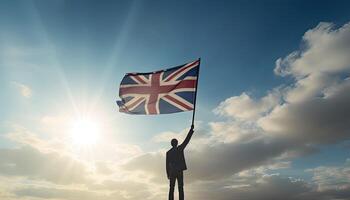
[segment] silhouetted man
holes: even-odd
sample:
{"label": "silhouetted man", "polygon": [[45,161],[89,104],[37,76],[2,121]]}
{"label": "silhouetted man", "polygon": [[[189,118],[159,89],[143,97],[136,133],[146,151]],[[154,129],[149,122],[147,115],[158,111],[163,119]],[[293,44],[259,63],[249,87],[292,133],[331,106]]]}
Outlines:
{"label": "silhouetted man", "polygon": [[189,142],[193,134],[194,130],[193,131],[194,126],[192,124],[191,128],[182,144],[178,146],[178,142],[176,139],[172,139],[171,142],[172,147],[166,154],[166,168],[167,176],[170,181],[169,198],[169,200],[173,200],[174,198],[174,190],[176,179],[178,182],[179,200],[184,200],[183,181],[183,171],[187,169],[187,168],[184,155],[184,150],[187,145]]}

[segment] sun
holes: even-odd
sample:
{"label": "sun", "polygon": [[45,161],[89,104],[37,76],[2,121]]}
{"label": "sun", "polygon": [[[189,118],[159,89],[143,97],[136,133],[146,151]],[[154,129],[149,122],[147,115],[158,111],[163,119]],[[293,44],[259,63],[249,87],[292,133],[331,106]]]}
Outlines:
{"label": "sun", "polygon": [[76,120],[72,123],[71,132],[71,136],[72,142],[74,145],[85,146],[93,145],[97,143],[99,137],[100,131],[100,127],[98,123],[94,120],[88,118],[85,118]]}

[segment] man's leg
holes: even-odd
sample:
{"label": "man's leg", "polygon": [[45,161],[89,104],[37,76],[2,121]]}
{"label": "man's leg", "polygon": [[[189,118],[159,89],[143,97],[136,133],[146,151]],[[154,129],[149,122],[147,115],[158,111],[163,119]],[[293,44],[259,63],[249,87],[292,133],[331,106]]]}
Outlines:
{"label": "man's leg", "polygon": [[174,190],[176,178],[175,176],[170,176],[170,181],[169,196],[169,200],[174,200]]}
{"label": "man's leg", "polygon": [[183,178],[183,171],[182,171],[178,173],[177,177],[178,183],[179,199],[180,200],[184,200],[184,192],[183,185],[184,187]]}

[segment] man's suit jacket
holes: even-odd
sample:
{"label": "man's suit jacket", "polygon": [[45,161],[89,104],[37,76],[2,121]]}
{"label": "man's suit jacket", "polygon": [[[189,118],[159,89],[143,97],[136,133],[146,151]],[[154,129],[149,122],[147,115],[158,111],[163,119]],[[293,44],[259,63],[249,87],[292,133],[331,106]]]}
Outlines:
{"label": "man's suit jacket", "polygon": [[189,142],[193,134],[193,130],[191,129],[188,134],[186,138],[182,144],[176,147],[171,148],[166,154],[166,170],[168,177],[174,173],[188,169],[187,168],[187,167],[184,154],[184,150],[187,145]]}

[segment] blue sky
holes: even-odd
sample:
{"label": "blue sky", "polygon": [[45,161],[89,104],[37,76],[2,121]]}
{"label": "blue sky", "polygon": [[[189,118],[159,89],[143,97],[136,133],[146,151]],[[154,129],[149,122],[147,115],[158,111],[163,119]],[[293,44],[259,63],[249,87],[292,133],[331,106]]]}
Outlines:
{"label": "blue sky", "polygon": [[[344,1],[155,1],[2,1],[0,8],[0,92],[1,113],[0,118],[0,149],[22,148],[28,146],[42,153],[48,151],[65,152],[66,148],[49,149],[53,141],[65,141],[69,131],[69,121],[83,117],[96,118],[101,128],[100,141],[109,140],[110,145],[117,144],[128,145],[131,155],[135,157],[161,151],[170,145],[163,139],[174,135],[181,138],[185,129],[190,126],[191,112],[157,116],[132,116],[119,113],[116,103],[119,83],[126,72],[146,72],[179,65],[202,57],[197,103],[198,137],[193,145],[215,145],[220,142],[236,145],[249,142],[242,139],[233,140],[232,137],[240,138],[246,133],[255,140],[261,137],[254,134],[261,134],[272,144],[281,138],[296,141],[292,144],[275,145],[279,150],[268,155],[266,159],[227,173],[234,176],[247,170],[258,170],[283,163],[289,166],[274,169],[269,175],[275,173],[316,182],[318,170],[325,166],[346,169],[349,156],[348,133],[343,133],[342,129],[349,130],[349,126],[339,124],[322,129],[318,135],[305,123],[288,124],[278,112],[286,108],[287,118],[297,121],[302,116],[317,116],[311,106],[316,104],[305,105],[323,95],[327,104],[328,91],[338,91],[336,87],[347,83],[350,64],[338,64],[343,59],[335,56],[344,53],[349,45],[347,26],[350,20],[349,3]],[[330,108],[319,112],[335,122],[339,117],[346,121],[348,107],[340,107],[343,111],[335,118],[336,108],[332,109],[333,104],[329,102]],[[328,68],[315,62],[326,58],[316,49],[330,47],[326,55],[330,57]],[[27,197],[40,198],[30,193],[16,193],[15,200]],[[78,156],[67,150],[67,154],[83,162],[88,161],[84,155]],[[33,141],[41,141],[40,145],[27,141],[29,131]],[[299,52],[299,57],[287,57],[295,51]],[[108,163],[115,160],[93,158]],[[325,123],[321,119],[317,122],[316,118],[309,123]],[[303,108],[310,111],[301,115]],[[309,94],[299,92],[306,88]],[[333,132],[337,132],[335,139],[331,138]],[[225,133],[232,128],[234,133]],[[350,188],[350,179],[345,186]],[[240,105],[243,111],[236,111]],[[278,65],[277,59],[284,62]],[[294,130],[294,126],[303,126]],[[35,184],[41,184],[29,178]],[[320,22],[333,23],[324,25]],[[5,171],[2,176],[7,177]]]}
{"label": "blue sky", "polygon": [[[82,89],[86,90],[86,98],[93,98],[96,94],[96,90],[103,90],[101,103],[113,111],[119,81],[126,72],[135,71],[150,71],[164,67],[175,66],[202,56],[202,67],[198,103],[198,119],[212,119],[217,116],[206,116],[225,98],[247,91],[258,97],[265,95],[266,91],[285,82],[285,78],[281,79],[273,74],[276,59],[299,47],[300,39],[304,32],[322,21],[327,21],[342,25],[349,17],[346,6],[329,2],[316,5],[312,2],[295,1],[279,3],[272,1],[256,2],[252,1],[234,2],[217,2],[193,1],[189,2],[155,1],[125,1],[98,3],[94,1],[82,2],[77,1],[71,2],[58,1],[47,3],[39,1],[5,1],[1,7],[2,39],[6,46],[39,49],[46,52],[47,56],[29,59],[29,64],[41,64],[35,70],[29,69],[3,67],[3,78],[7,83],[16,80],[38,87],[41,93],[36,95],[41,105],[47,103],[47,99],[67,98],[67,91],[62,87],[67,87],[74,92]],[[10,105],[7,114],[16,116],[16,111]],[[177,120],[180,115],[175,115],[166,120]],[[47,84],[58,89],[52,90],[47,88]],[[163,128],[175,128],[169,123]],[[185,126],[185,121],[175,121]],[[48,90],[56,91],[49,95]],[[67,80],[53,80],[52,78],[63,79]],[[17,107],[19,102],[13,102]],[[45,82],[44,86],[39,82]]]}

